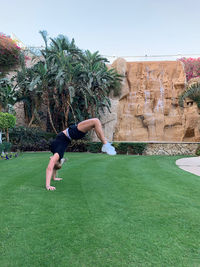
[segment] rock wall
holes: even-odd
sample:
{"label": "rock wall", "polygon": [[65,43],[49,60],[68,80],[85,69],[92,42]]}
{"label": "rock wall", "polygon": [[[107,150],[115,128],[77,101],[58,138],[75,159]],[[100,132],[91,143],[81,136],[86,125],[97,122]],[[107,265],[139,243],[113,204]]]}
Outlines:
{"label": "rock wall", "polygon": [[[112,65],[119,73],[125,75],[122,84],[122,90],[121,95],[118,99],[117,108],[117,116],[112,116],[116,118],[112,123],[112,129],[115,124],[114,133],[106,135],[110,137],[113,136],[113,141],[153,141],[188,142],[200,142],[200,131],[199,127],[200,118],[199,111],[196,104],[192,101],[188,99],[185,103],[184,108],[181,108],[178,103],[179,95],[185,90],[186,78],[183,66],[181,62],[177,61],[145,62],[127,62],[123,59],[119,58]],[[105,133],[109,131],[110,125],[109,120],[104,120]]]}
{"label": "rock wall", "polygon": [[198,149],[199,145],[198,143],[148,143],[146,148],[144,152],[143,151],[143,155],[167,155],[171,156],[178,155],[196,155],[196,150]]}

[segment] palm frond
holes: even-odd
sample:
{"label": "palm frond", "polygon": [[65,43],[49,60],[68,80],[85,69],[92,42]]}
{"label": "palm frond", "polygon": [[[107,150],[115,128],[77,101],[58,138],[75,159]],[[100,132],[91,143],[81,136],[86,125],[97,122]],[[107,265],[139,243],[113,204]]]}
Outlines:
{"label": "palm frond", "polygon": [[197,103],[197,104],[200,109],[200,84],[193,84],[187,88],[185,92],[183,92],[183,93],[179,98],[179,105],[182,107],[184,107],[184,102],[186,98],[188,98],[192,100]]}
{"label": "palm frond", "polygon": [[48,42],[47,35],[48,37],[47,31],[43,30],[38,32],[42,35],[43,41],[44,39],[46,50],[48,46]]}

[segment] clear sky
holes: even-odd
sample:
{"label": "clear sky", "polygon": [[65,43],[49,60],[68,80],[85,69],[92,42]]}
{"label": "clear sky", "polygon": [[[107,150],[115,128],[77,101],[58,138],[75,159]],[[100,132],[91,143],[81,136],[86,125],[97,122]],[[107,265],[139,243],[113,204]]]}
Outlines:
{"label": "clear sky", "polygon": [[199,15],[200,5],[200,0],[97,0],[12,0],[0,0],[0,32],[10,35],[13,32],[25,45],[32,46],[40,46],[44,44],[41,36],[38,30],[46,30],[50,37],[55,37],[59,34],[65,35],[70,39],[74,38],[78,47],[82,49],[88,49],[92,52],[99,51],[101,55],[130,56],[152,55],[185,54],[200,54],[200,19]]}

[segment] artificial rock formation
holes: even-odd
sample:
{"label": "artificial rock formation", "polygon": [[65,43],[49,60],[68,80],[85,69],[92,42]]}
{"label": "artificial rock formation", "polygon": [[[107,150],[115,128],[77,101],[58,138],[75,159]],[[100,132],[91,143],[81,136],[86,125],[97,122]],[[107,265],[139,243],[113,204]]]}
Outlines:
{"label": "artificial rock formation", "polygon": [[[126,62],[123,58],[118,58],[110,67],[115,68],[119,73],[123,75],[121,93],[119,97],[115,98],[111,96],[111,114],[107,110],[101,117],[101,119],[106,137],[111,141],[145,141],[149,142],[153,141],[162,142],[200,142],[200,115],[196,103],[189,99],[185,100],[184,108],[181,108],[178,104],[179,97],[185,89],[186,83],[186,77],[182,63],[180,61],[140,62]],[[16,105],[17,119],[17,124],[22,126],[25,122],[22,103]],[[189,83],[200,82],[197,78]],[[98,140],[95,134],[93,140]]]}
{"label": "artificial rock formation", "polygon": [[[108,139],[116,141],[154,141],[177,142],[196,142],[200,141],[200,130],[199,132],[200,118],[199,111],[196,104],[192,101],[188,99],[185,103],[184,108],[181,108],[178,103],[179,97],[185,89],[186,82],[186,78],[183,66],[181,62],[177,61],[145,62],[127,62],[123,59],[119,58],[112,65],[119,73],[125,75],[122,84],[122,90],[121,95],[115,103],[117,114],[112,118],[116,118],[112,123],[112,129],[107,135]],[[108,132],[109,127],[109,120],[106,119],[107,115],[104,115],[104,126],[105,132]],[[115,126],[113,132],[113,125]]]}

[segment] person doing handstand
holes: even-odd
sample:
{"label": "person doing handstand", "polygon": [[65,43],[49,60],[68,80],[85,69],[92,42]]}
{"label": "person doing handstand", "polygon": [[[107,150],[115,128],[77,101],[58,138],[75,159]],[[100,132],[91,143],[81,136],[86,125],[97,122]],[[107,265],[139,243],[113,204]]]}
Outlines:
{"label": "person doing handstand", "polygon": [[61,168],[65,160],[63,157],[67,147],[71,140],[77,140],[83,138],[89,130],[95,129],[94,130],[97,136],[102,143],[103,145],[101,151],[106,153],[109,155],[116,155],[116,153],[115,149],[106,139],[103,132],[102,127],[100,120],[96,118],[92,118],[92,119],[85,120],[81,122],[76,125],[73,125],[58,134],[51,144],[51,151],[54,155],[50,157],[50,160],[46,170],[46,189],[51,191],[57,189],[53,186],[51,186],[51,179],[59,181],[60,180],[62,180],[62,178],[56,178],[56,171]]}

